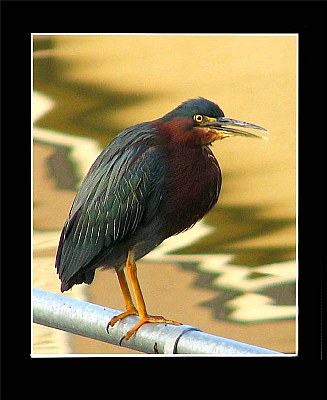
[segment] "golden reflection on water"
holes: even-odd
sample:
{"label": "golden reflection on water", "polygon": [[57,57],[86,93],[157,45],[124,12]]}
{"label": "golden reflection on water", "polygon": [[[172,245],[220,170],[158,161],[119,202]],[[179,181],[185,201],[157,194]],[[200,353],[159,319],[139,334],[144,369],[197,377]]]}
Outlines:
{"label": "golden reflection on water", "polygon": [[[157,118],[188,98],[203,96],[218,103],[227,116],[261,125],[269,130],[269,142],[232,138],[214,144],[213,149],[223,171],[223,186],[218,204],[197,228],[166,242],[176,245],[166,253],[151,252],[140,264],[144,291],[148,293],[147,302],[154,312],[197,326],[211,333],[282,351],[295,352],[295,288],[296,270],[295,255],[296,235],[295,226],[296,204],[296,36],[99,36],[35,36],[34,90],[41,94],[33,111],[41,110],[35,123],[34,144],[34,231],[39,235],[52,233],[49,247],[35,249],[34,268],[35,286],[49,290],[60,290],[51,259],[55,254],[59,232],[67,215],[76,190],[96,155],[119,131],[132,124]],[[86,289],[90,300],[114,308],[122,308],[121,294],[116,289],[117,283],[111,274],[99,271],[94,283]],[[75,337],[70,350],[74,352],[123,352],[127,351]],[[85,286],[75,286],[70,295],[85,292]],[[51,289],[44,287],[50,273],[52,277]],[[37,346],[36,342],[34,352],[48,352]],[[158,292],[165,300],[158,303]],[[177,276],[180,284],[175,288]]]}

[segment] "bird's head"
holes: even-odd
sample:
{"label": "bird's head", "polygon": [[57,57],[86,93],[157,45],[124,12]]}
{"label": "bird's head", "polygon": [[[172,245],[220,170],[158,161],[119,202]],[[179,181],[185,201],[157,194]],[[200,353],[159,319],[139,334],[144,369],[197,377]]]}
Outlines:
{"label": "bird's head", "polygon": [[216,140],[220,140],[232,136],[238,136],[260,138],[266,138],[249,132],[239,128],[246,128],[267,131],[263,127],[246,122],[228,118],[225,117],[223,112],[218,105],[206,99],[200,97],[195,99],[187,100],[155,122],[156,127],[159,131],[169,136],[169,140],[175,143],[190,145],[207,145]]}

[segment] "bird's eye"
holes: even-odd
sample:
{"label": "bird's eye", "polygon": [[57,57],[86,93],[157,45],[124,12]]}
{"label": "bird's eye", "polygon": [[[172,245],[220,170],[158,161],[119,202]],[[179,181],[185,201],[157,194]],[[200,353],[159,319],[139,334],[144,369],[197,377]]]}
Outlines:
{"label": "bird's eye", "polygon": [[194,115],[193,119],[194,117],[194,119],[197,123],[201,123],[203,120],[203,116],[198,114]]}

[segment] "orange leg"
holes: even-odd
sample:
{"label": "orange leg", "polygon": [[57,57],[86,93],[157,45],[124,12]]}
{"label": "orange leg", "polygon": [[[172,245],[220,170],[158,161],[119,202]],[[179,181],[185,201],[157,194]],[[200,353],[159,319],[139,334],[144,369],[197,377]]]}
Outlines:
{"label": "orange leg", "polygon": [[126,312],[122,313],[117,316],[112,318],[108,325],[113,327],[115,323],[127,316],[132,315],[138,315],[137,309],[135,307],[133,303],[132,299],[128,286],[125,275],[123,270],[118,270],[120,271],[116,271],[116,272],[121,289],[124,299]]}
{"label": "orange leg", "polygon": [[[164,323],[169,324],[180,325],[180,323],[172,320],[168,320],[161,316],[150,316],[147,312],[145,303],[137,276],[137,269],[132,252],[129,252],[126,264],[127,273],[129,277],[132,287],[136,302],[138,313],[140,319],[138,323],[125,335],[124,339],[127,340],[145,323]],[[126,312],[121,314],[110,321],[110,326],[112,326],[119,320],[123,318],[128,315],[137,314],[135,307],[133,305],[124,274],[123,278],[117,273],[124,297],[126,305]]]}

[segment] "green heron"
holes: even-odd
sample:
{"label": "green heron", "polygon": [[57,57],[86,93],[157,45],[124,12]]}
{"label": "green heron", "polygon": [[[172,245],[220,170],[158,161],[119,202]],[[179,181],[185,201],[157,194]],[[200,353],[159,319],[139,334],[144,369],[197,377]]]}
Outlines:
{"label": "green heron", "polygon": [[[67,291],[76,284],[85,283],[89,284],[93,281],[96,268],[101,267],[115,269],[124,299],[126,311],[113,318],[108,322],[108,327],[129,315],[137,315],[141,318],[123,339],[127,340],[146,322],[180,324],[159,316],[150,316],[147,312],[137,275],[136,261],[144,256],[169,237],[191,228],[195,223],[205,216],[218,200],[222,179],[219,164],[209,147],[213,141],[222,139],[229,136],[262,137],[240,129],[240,127],[267,130],[259,126],[238,120],[227,118],[217,104],[203,98],[197,98],[186,101],[159,119],[129,127],[118,134],[96,159],[85,178],[74,200],[67,220],[62,231],[56,257],[56,268],[61,282],[61,291]],[[125,266],[136,303],[135,308],[124,271]]]}

